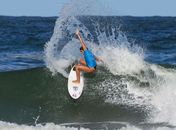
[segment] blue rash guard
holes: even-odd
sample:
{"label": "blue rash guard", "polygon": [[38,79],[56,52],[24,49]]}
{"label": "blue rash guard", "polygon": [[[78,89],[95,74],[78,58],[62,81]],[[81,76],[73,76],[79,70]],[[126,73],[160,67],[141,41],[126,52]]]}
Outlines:
{"label": "blue rash guard", "polygon": [[89,68],[93,68],[96,67],[96,62],[95,57],[92,53],[92,52],[87,49],[84,51],[84,56],[86,63]]}

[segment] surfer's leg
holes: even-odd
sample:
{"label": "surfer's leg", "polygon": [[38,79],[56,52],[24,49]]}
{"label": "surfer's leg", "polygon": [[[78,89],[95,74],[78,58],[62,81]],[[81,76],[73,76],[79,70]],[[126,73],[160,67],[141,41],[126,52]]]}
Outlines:
{"label": "surfer's leg", "polygon": [[80,71],[84,71],[90,73],[95,71],[95,69],[94,68],[90,68],[87,66],[82,65],[78,65],[77,64],[76,69],[77,80],[73,81],[73,83],[80,83]]}
{"label": "surfer's leg", "polygon": [[80,69],[79,71],[78,66],[79,66],[81,65],[77,65],[75,66],[76,70],[76,74],[77,80],[71,81],[74,83],[80,83]]}
{"label": "surfer's leg", "polygon": [[93,68],[89,68],[88,66],[80,65],[79,64],[78,68],[80,71],[84,71],[90,73],[94,72],[96,70]]}
{"label": "surfer's leg", "polygon": [[84,59],[82,58],[80,58],[80,62],[81,64],[86,66],[86,63]]}

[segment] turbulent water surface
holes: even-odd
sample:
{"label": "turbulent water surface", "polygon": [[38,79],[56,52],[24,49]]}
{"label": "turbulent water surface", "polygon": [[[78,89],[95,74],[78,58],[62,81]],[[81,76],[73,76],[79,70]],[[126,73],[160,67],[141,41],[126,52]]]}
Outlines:
{"label": "turbulent water surface", "polygon": [[[0,16],[0,129],[5,130],[65,130],[89,129],[94,130],[107,129],[112,130],[116,129],[123,130],[165,130],[176,129],[176,104],[175,100],[176,96],[176,23],[176,17],[126,17],[94,15],[94,16],[79,14],[77,10],[73,10],[74,2],[64,8],[59,18],[55,17],[12,17]],[[72,65],[76,63],[81,56],[79,49],[80,45],[75,33],[75,29],[79,29],[82,36],[90,50],[95,54],[103,59],[104,63],[98,63],[97,70],[94,74],[84,74],[85,80],[85,86],[83,94],[79,100],[74,101],[69,97],[67,89],[67,79],[68,73]]]}

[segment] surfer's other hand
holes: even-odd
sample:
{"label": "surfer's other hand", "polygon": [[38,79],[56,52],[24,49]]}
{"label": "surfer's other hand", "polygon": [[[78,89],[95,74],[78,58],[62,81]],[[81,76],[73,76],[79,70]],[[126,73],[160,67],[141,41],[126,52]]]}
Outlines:
{"label": "surfer's other hand", "polygon": [[79,35],[79,30],[77,28],[76,33],[76,35]]}

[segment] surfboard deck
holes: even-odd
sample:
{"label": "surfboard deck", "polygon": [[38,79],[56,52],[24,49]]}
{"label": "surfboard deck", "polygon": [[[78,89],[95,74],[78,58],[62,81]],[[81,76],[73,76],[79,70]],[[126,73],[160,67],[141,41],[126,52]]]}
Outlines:
{"label": "surfboard deck", "polygon": [[76,71],[74,69],[75,66],[73,66],[70,72],[68,79],[68,88],[69,96],[70,94],[71,98],[76,99],[78,99],[81,95],[83,91],[84,83],[84,78],[81,72],[80,80],[80,84],[76,84],[72,82],[72,81],[77,79],[76,75]]}

